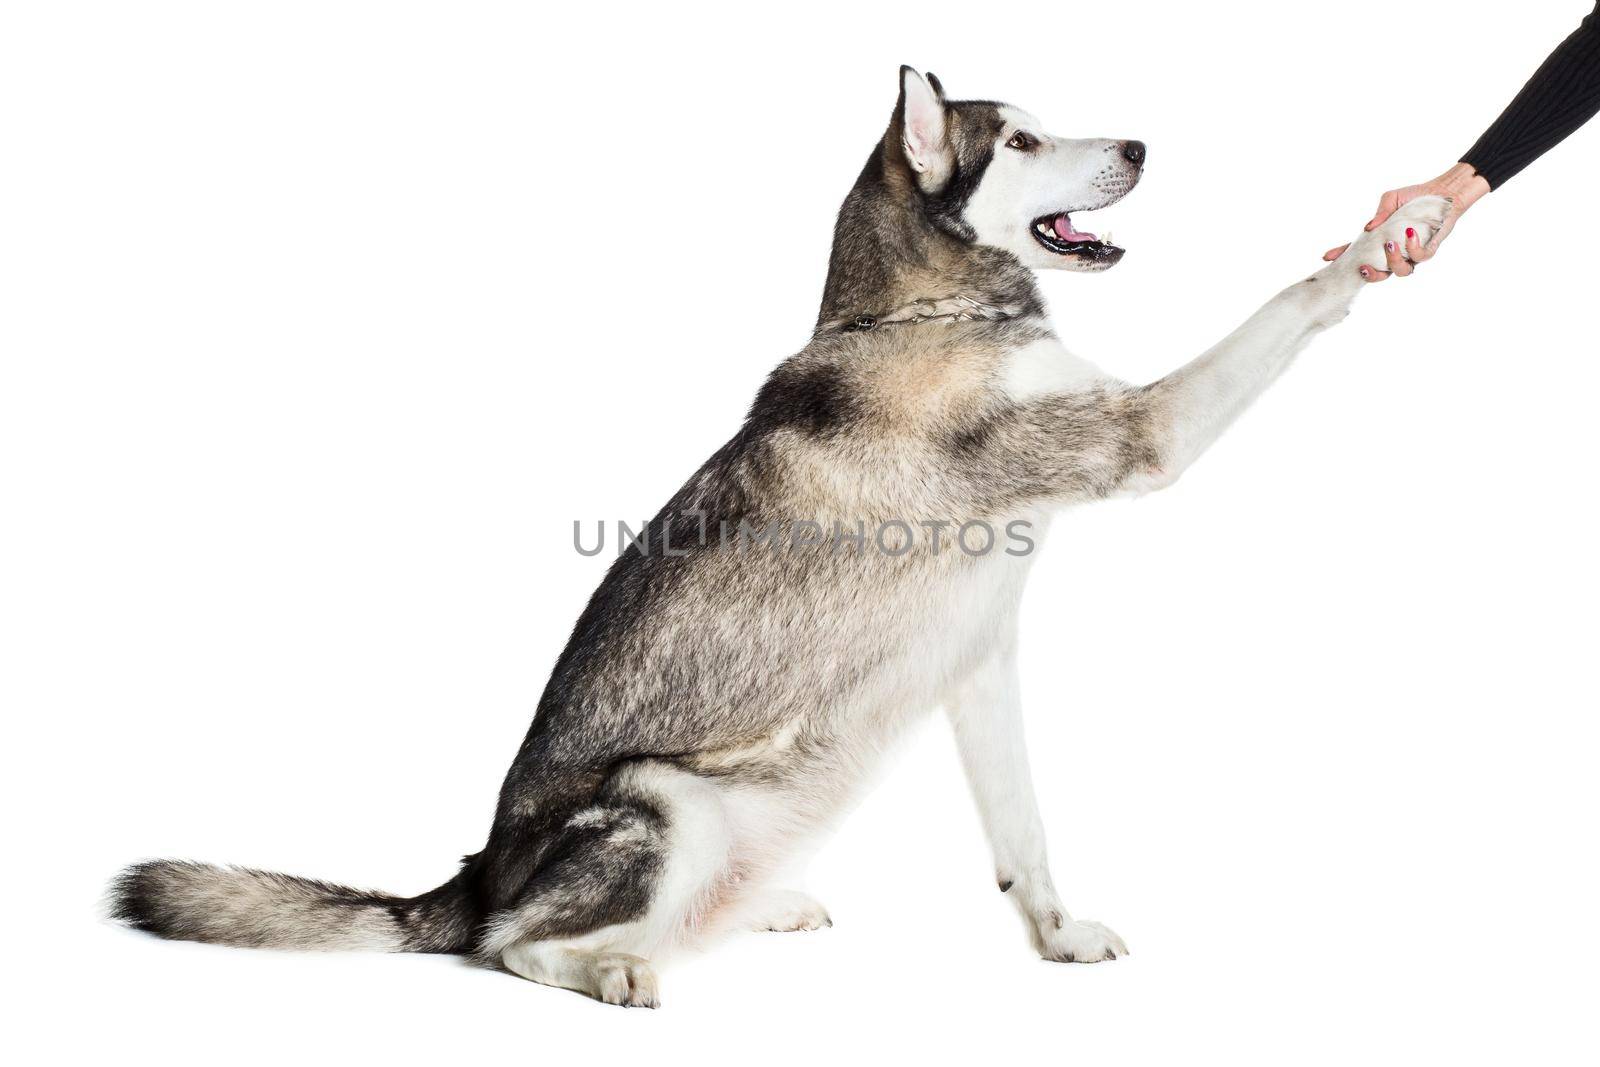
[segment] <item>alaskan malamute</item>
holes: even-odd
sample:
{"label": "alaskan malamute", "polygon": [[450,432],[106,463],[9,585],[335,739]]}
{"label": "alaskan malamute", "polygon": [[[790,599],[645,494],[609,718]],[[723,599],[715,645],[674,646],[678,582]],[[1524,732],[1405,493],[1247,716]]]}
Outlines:
{"label": "alaskan malamute", "polygon": [[918,716],[945,709],[993,850],[993,879],[1021,915],[1035,951],[1050,961],[1089,963],[1114,959],[1128,949],[1106,925],[1072,918],[1053,885],[1024,747],[1016,663],[1018,603],[1053,509],[1170,485],[1288,365],[1313,334],[1342,319],[1363,283],[1357,267],[1385,268],[1384,244],[1414,227],[1427,242],[1450,206],[1438,197],[1411,202],[1332,264],[1281,292],[1214,348],[1156,383],[1130,386],[1067,351],[1055,336],[1033,270],[1107,271],[1124,250],[1086,230],[1083,214],[1119,201],[1139,182],[1147,151],[1139,140],[1061,138],[1024,110],[990,101],[948,101],[937,78],[903,67],[894,114],[841,207],[817,327],[806,347],[774,369],[735,435],[698,470],[616,561],[577,622],[504,783],[487,843],[445,885],[413,898],[365,892],[292,876],[176,861],[148,861],[124,871],[111,890],[115,916],[164,937],[261,947],[458,953],[619,1005],[656,1006],[659,986],[651,960],[720,929],[810,930],[830,923],[820,903],[775,881],[859,796],[882,752]]}

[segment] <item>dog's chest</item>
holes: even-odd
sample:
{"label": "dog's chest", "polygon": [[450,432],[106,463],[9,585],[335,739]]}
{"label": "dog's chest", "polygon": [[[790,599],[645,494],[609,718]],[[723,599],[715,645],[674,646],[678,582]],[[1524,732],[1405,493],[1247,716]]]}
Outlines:
{"label": "dog's chest", "polygon": [[978,558],[951,559],[951,567],[928,573],[925,581],[906,582],[878,605],[880,652],[871,682],[843,704],[819,710],[818,734],[827,739],[827,746],[856,751],[876,751],[891,743],[907,725],[945,701],[951,688],[1013,641],[1022,594],[1036,553],[1042,545],[1049,519],[1043,511],[1008,517],[998,527],[1000,538],[1013,522],[1020,535]]}
{"label": "dog's chest", "polygon": [[997,386],[1010,401],[1020,403],[1045,395],[1070,393],[1082,390],[1106,378],[1105,373],[1089,361],[1072,354],[1052,335],[1010,349],[1001,356],[998,367]]}
{"label": "dog's chest", "polygon": [[802,663],[810,690],[804,711],[773,725],[764,736],[701,755],[701,765],[741,777],[782,782],[806,795],[819,812],[832,807],[831,797],[845,804],[909,725],[945,702],[952,687],[1013,640],[1022,593],[1049,519],[1040,511],[1004,517],[996,526],[997,545],[979,558],[948,545],[940,557],[903,570],[898,581],[877,583],[870,597],[850,612],[827,611],[837,624],[821,628],[804,647],[792,647],[788,653]]}

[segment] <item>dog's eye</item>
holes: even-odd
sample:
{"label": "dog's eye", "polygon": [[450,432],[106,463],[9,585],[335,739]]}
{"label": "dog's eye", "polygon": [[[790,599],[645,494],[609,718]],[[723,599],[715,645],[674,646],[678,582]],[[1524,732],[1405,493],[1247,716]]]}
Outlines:
{"label": "dog's eye", "polygon": [[1019,130],[1007,141],[1007,147],[1021,151],[1030,150],[1038,145],[1039,141],[1030,134]]}

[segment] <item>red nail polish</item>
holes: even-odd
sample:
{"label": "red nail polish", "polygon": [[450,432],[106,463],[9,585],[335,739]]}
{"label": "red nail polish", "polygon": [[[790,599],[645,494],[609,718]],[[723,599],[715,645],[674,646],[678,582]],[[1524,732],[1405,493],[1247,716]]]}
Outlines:
{"label": "red nail polish", "polygon": [[1415,239],[1416,235],[1414,228],[1408,227],[1406,230],[1406,236],[1408,240]]}

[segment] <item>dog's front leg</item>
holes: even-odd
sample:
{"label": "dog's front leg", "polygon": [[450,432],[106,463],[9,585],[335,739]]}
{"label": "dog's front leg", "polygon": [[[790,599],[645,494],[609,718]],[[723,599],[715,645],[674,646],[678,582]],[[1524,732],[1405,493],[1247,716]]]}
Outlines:
{"label": "dog's front leg", "polygon": [[1127,952],[1126,944],[1113,932],[1099,923],[1073,920],[1057,895],[1049,869],[1044,832],[1033,789],[1022,724],[1014,642],[1008,642],[953,692],[948,707],[965,772],[992,848],[997,885],[1014,902],[1026,925],[1036,950],[1047,959],[1062,962],[1099,962]]}
{"label": "dog's front leg", "polygon": [[1197,359],[1142,390],[1151,415],[1149,429],[1158,462],[1154,468],[1133,480],[1135,490],[1159,488],[1176,479],[1284,370],[1317,332],[1342,320],[1364,283],[1356,270],[1362,262],[1379,269],[1385,262],[1383,246],[1387,239],[1403,244],[1407,227],[1416,229],[1424,243],[1442,223],[1450,202],[1435,196],[1411,201],[1376,230],[1361,235],[1335,263],[1278,294],[1235,331]]}

